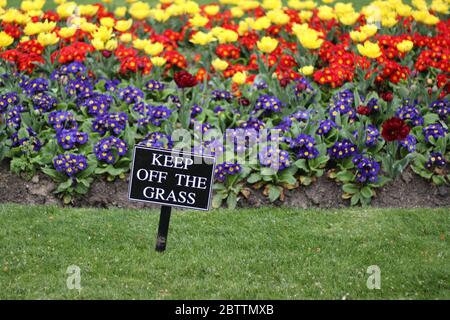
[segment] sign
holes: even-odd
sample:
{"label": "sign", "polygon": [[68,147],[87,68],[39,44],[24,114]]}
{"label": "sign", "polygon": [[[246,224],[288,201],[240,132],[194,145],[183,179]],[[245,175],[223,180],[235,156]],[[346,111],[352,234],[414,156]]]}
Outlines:
{"label": "sign", "polygon": [[133,160],[129,188],[129,200],[141,201],[179,207],[202,210],[209,210],[214,169],[214,157],[198,155],[184,152],[136,146],[134,150]]}
{"label": "sign", "polygon": [[174,150],[152,148],[136,145],[134,149],[132,167],[131,169],[128,200],[154,203],[162,205],[155,249],[160,252],[165,251],[172,206],[201,210],[209,210],[211,198],[215,158],[211,156],[205,156]]}

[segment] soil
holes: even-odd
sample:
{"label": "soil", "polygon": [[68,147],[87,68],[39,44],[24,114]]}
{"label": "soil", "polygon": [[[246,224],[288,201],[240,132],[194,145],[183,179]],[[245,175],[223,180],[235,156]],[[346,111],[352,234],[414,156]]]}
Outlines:
{"label": "soil", "polygon": [[[413,208],[420,207],[450,207],[450,186],[446,185],[438,187],[419,177],[410,170],[406,170],[400,178],[377,190],[371,205],[375,207]],[[349,201],[341,199],[342,191],[340,185],[324,176],[318,179],[309,186],[286,191],[284,201],[277,201],[272,204],[263,194],[262,190],[255,190],[249,187],[249,194],[247,198],[242,198],[239,203],[239,207],[251,207],[255,208],[272,205],[300,208],[337,208],[349,206]],[[8,161],[2,161],[0,165],[0,203],[43,204],[62,205],[62,201],[52,192],[56,186],[49,178],[42,174],[38,174],[28,181],[10,172]],[[93,184],[89,193],[77,199],[74,203],[74,207],[127,208],[145,208],[158,207],[154,205],[128,201],[127,195],[128,189],[128,181],[118,179],[113,182],[109,182],[104,179],[97,179]]]}

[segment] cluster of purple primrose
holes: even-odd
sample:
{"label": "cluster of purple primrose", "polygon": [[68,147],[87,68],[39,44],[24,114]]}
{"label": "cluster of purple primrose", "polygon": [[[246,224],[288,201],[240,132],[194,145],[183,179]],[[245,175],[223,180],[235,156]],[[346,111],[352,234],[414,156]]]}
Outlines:
{"label": "cluster of purple primrose", "polygon": [[157,132],[152,132],[148,134],[144,137],[144,139],[138,144],[147,147],[157,148],[168,149],[172,148],[173,144],[173,142],[170,136],[163,133]]}
{"label": "cluster of purple primrose", "polygon": [[56,68],[51,74],[49,79],[57,81],[67,79],[70,75],[85,74],[87,71],[87,69],[82,63],[78,62],[73,62],[71,63],[66,65],[62,65],[60,68]]}
{"label": "cluster of purple primrose", "polygon": [[272,146],[266,146],[260,151],[258,155],[259,161],[262,166],[269,167],[275,170],[283,170],[291,165],[290,157],[288,152]]}
{"label": "cluster of purple primrose", "polygon": [[88,134],[83,132],[79,132],[77,129],[73,129],[65,130],[65,129],[58,132],[56,137],[59,144],[63,149],[68,150],[69,150],[84,144],[87,143],[88,139]]}
{"label": "cluster of purple primrose", "polygon": [[265,128],[265,124],[263,121],[256,118],[250,118],[250,119],[240,124],[239,127],[245,129],[253,129],[257,131],[263,130]]}
{"label": "cluster of purple primrose", "polygon": [[110,95],[96,93],[87,94],[86,97],[81,97],[77,100],[79,108],[86,108],[89,115],[94,116],[101,116],[106,114],[109,110],[113,101],[113,99]]}
{"label": "cluster of purple primrose", "polygon": [[366,139],[365,143],[367,147],[371,147],[375,146],[378,142],[380,137],[380,134],[377,128],[373,125],[368,125],[366,129]]}
{"label": "cluster of purple primrose", "polygon": [[315,139],[311,136],[305,134],[301,134],[296,137],[288,140],[290,149],[296,154],[297,159],[313,159],[315,158],[320,154],[315,146]]}
{"label": "cluster of purple primrose", "polygon": [[139,112],[142,117],[138,119],[139,126],[146,126],[152,124],[156,126],[160,126],[162,122],[170,117],[172,110],[162,105],[158,106],[152,106],[144,104],[138,104],[135,109]]}
{"label": "cluster of purple primrose", "polygon": [[0,113],[4,113],[8,108],[9,107],[15,105],[19,103],[19,98],[17,93],[15,92],[9,92],[0,96]]}
{"label": "cluster of purple primrose", "polygon": [[347,115],[350,119],[354,120],[356,117],[356,112],[353,106],[354,102],[354,96],[353,92],[348,89],[339,92],[334,95],[329,105],[329,112],[330,118],[334,121],[339,114],[342,116]]}
{"label": "cluster of purple primrose", "polygon": [[74,116],[72,112],[68,111],[57,110],[59,111],[54,111],[49,114],[48,119],[48,123],[53,127],[56,132],[58,132],[65,129],[67,130],[72,129],[76,129],[78,126]]}
{"label": "cluster of purple primrose", "polygon": [[415,136],[410,134],[404,140],[400,141],[400,145],[404,148],[410,153],[414,152],[416,149],[417,140],[415,137]]}
{"label": "cluster of purple primrose", "polygon": [[450,101],[446,99],[441,99],[443,100],[439,100],[433,101],[430,105],[430,107],[433,112],[437,113],[442,120],[447,120],[448,116],[450,113]]}
{"label": "cluster of purple primrose", "polygon": [[149,91],[161,91],[165,89],[165,85],[162,83],[156,80],[149,80],[145,85],[145,89],[146,89]]}
{"label": "cluster of purple primrose", "polygon": [[142,90],[133,86],[126,86],[128,87],[119,89],[118,94],[119,99],[120,99],[126,103],[129,104],[138,102],[144,98],[144,94]]}
{"label": "cluster of purple primrose", "polygon": [[20,127],[21,123],[21,113],[27,111],[25,107],[21,105],[14,105],[9,110],[6,115],[6,122],[8,127],[14,130],[18,129]]}
{"label": "cluster of purple primrose", "polygon": [[66,154],[61,154],[53,159],[53,165],[55,169],[59,172],[64,174],[70,177],[75,177],[76,174],[84,170],[88,167],[87,159],[84,155]]}
{"label": "cluster of purple primrose", "polygon": [[220,182],[224,182],[227,177],[227,176],[231,176],[239,173],[242,169],[241,166],[237,163],[225,162],[215,166],[215,172],[214,170],[215,179]]}
{"label": "cluster of purple primrose", "polygon": [[118,156],[123,156],[128,152],[127,144],[122,140],[113,136],[109,136],[111,137],[104,138],[98,141],[94,147],[94,151],[96,156],[99,161],[103,161],[109,164],[113,164],[116,160],[116,152]]}
{"label": "cluster of purple primrose", "polygon": [[355,155],[358,151],[357,146],[349,140],[348,139],[344,139],[341,141],[336,141],[332,147],[328,149],[328,153],[332,159],[342,159],[351,156]]}
{"label": "cluster of purple primrose", "polygon": [[282,103],[277,97],[265,94],[259,96],[255,104],[254,111],[263,110],[264,110],[268,112],[281,112],[282,107]]}
{"label": "cluster of purple primrose", "polygon": [[439,152],[431,152],[428,160],[425,165],[425,167],[429,170],[431,170],[436,167],[442,167],[446,166],[447,162],[444,156]]}
{"label": "cluster of purple primrose", "polygon": [[128,117],[126,113],[122,112],[117,112],[113,113],[108,113],[98,117],[95,119],[92,125],[94,131],[99,133],[103,136],[108,132],[113,135],[118,135],[125,129],[128,122]]}
{"label": "cluster of purple primrose", "polygon": [[198,115],[202,113],[203,110],[204,109],[197,104],[194,104],[191,109],[191,118],[195,118]]}
{"label": "cluster of purple primrose", "polygon": [[318,129],[316,130],[316,134],[320,136],[322,136],[326,135],[330,132],[332,128],[337,128],[337,126],[335,122],[329,119],[324,119],[326,120],[320,120]]}
{"label": "cluster of purple primrose", "polygon": [[211,93],[212,96],[214,101],[221,101],[219,100],[231,101],[233,98],[233,96],[231,92],[224,90],[213,90]]}
{"label": "cluster of purple primrose", "polygon": [[448,129],[443,126],[443,125],[439,123],[434,123],[436,124],[431,124],[423,128],[423,133],[427,142],[430,142],[430,138],[432,137],[435,139],[437,139],[441,137],[445,137],[448,133]]}
{"label": "cluster of purple primrose", "polygon": [[359,155],[355,155],[352,161],[355,166],[356,170],[356,180],[361,183],[367,183],[369,182],[374,183],[378,181],[378,176],[380,169],[380,164],[369,156]]}
{"label": "cluster of purple primrose", "polygon": [[396,116],[402,120],[411,122],[411,124],[415,126],[419,126],[423,125],[424,121],[424,118],[422,117],[420,109],[418,107],[418,103],[416,100],[412,101],[408,99],[405,99],[400,107],[396,112]]}
{"label": "cluster of purple primrose", "polygon": [[72,96],[83,97],[92,93],[93,89],[93,84],[89,77],[88,77],[84,75],[77,75],[74,79],[69,79],[67,83],[65,88],[67,95]]}

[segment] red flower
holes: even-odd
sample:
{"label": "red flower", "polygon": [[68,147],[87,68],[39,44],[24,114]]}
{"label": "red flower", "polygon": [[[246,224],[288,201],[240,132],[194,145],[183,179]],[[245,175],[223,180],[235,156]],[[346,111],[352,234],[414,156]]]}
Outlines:
{"label": "red flower", "polygon": [[401,141],[405,139],[408,135],[410,131],[410,129],[406,122],[399,118],[395,117],[392,118],[387,120],[382,124],[382,131],[381,133],[384,139],[389,142],[390,141],[394,141],[396,140]]}
{"label": "red flower", "polygon": [[366,115],[366,116],[370,115],[372,110],[368,107],[362,105],[357,108],[357,113],[361,115]]}
{"label": "red flower", "polygon": [[188,72],[184,70],[181,71],[174,74],[174,80],[179,88],[186,88],[193,87],[197,84],[197,80],[193,75]]}

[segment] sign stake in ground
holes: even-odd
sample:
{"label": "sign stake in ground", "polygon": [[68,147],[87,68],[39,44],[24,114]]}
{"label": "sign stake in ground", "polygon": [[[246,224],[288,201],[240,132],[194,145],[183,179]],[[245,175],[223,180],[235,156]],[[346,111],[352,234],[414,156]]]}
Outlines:
{"label": "sign stake in ground", "polygon": [[171,214],[171,209],[173,209],[169,206],[167,206],[163,205],[165,206],[161,206],[161,208],[159,224],[156,242],[156,246],[155,249],[156,251],[161,252],[165,251],[166,245],[169,226]]}
{"label": "sign stake in ground", "polygon": [[200,210],[209,210],[210,206],[215,158],[211,156],[206,156],[175,150],[151,148],[135,145],[129,185],[129,200],[160,204],[161,208],[160,218],[156,243],[156,251],[161,252],[165,251],[172,207],[179,207]]}

